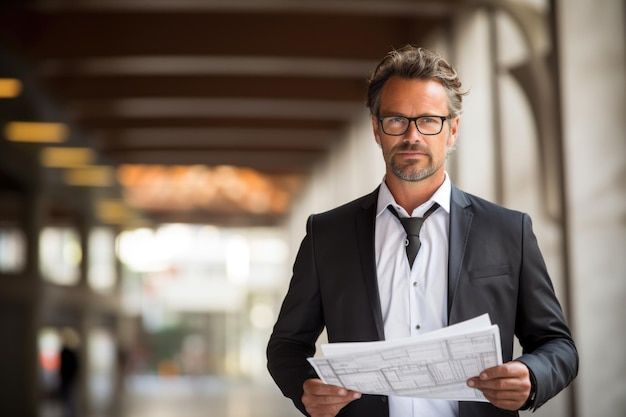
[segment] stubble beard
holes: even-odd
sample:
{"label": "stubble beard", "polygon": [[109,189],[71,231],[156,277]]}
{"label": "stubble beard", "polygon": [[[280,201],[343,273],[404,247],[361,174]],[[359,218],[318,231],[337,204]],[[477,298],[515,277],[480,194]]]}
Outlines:
{"label": "stubble beard", "polygon": [[417,159],[410,159],[404,164],[398,163],[394,153],[391,157],[389,165],[392,173],[398,178],[404,181],[411,182],[417,182],[425,179],[436,173],[443,164],[444,163],[435,166],[433,162],[432,156],[428,150],[419,146],[411,145],[402,145],[397,147],[394,151],[418,151],[424,153],[428,160],[428,164],[425,168],[419,169],[417,166]]}

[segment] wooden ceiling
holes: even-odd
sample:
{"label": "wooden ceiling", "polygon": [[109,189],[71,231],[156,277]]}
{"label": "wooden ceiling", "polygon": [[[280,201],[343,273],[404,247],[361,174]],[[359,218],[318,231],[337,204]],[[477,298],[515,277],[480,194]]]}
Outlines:
{"label": "wooden ceiling", "polygon": [[[280,0],[45,0],[5,2],[0,8],[0,38],[6,50],[18,57],[30,70],[35,87],[65,113],[77,132],[74,139],[93,147],[104,161],[117,167],[131,165],[162,168],[202,166],[208,169],[225,166],[237,167],[286,195],[286,205],[276,210],[253,210],[224,200],[223,196],[193,207],[144,202],[141,211],[156,221],[184,221],[231,224],[275,224],[289,209],[289,203],[299,191],[314,165],[340,140],[347,125],[365,109],[365,80],[377,61],[393,47],[422,42],[437,29],[447,26],[456,1]],[[172,192],[172,199],[183,198]]]}

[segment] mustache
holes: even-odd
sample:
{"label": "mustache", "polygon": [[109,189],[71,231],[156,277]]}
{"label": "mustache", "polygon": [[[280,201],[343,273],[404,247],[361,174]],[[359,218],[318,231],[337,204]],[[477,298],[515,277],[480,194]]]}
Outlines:
{"label": "mustache", "polygon": [[403,151],[418,152],[430,155],[430,152],[428,148],[420,144],[407,142],[404,142],[392,148],[394,152]]}

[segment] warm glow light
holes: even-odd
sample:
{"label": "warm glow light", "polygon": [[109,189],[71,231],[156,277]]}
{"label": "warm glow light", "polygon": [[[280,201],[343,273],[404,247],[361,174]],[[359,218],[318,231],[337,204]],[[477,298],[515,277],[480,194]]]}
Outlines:
{"label": "warm glow light", "polygon": [[132,219],[132,214],[123,201],[119,200],[108,199],[106,200],[98,200],[96,207],[96,214],[103,223],[112,224],[121,224]]}
{"label": "warm glow light", "polygon": [[291,200],[289,190],[298,189],[300,178],[279,181],[251,169],[223,166],[210,167],[201,165],[189,166],[139,165],[121,165],[117,172],[118,181],[125,189],[125,196],[130,206],[140,209],[157,210],[205,210],[226,211],[230,214],[243,212],[256,215],[269,214],[282,214],[288,211]]}
{"label": "warm glow light", "polygon": [[9,122],[5,128],[5,135],[8,140],[16,142],[30,142],[53,143],[58,143],[63,142],[67,139],[68,133],[68,129],[66,125],[61,123],[26,122],[25,122]]}
{"label": "warm glow light", "polygon": [[14,98],[20,95],[22,90],[22,85],[21,81],[17,79],[7,78],[0,78],[0,98]]}
{"label": "warm glow light", "polygon": [[104,187],[113,185],[114,173],[112,167],[106,166],[93,166],[95,167],[75,168],[65,171],[64,180],[67,185],[76,186],[99,186]]}
{"label": "warm glow light", "polygon": [[96,158],[95,152],[88,148],[66,147],[46,147],[41,150],[40,159],[42,165],[48,167],[63,167],[67,168],[78,167],[83,167],[93,164]]}

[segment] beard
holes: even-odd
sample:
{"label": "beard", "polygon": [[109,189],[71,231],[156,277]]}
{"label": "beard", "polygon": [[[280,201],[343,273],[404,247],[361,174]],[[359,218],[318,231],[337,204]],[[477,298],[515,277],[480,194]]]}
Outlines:
{"label": "beard", "polygon": [[[431,176],[439,170],[444,163],[435,164],[431,153],[428,149],[418,144],[411,144],[406,142],[391,149],[390,155],[389,166],[392,173],[397,177],[402,180],[410,182],[418,182]],[[420,169],[417,165],[417,160],[408,160],[404,163],[399,163],[396,157],[397,151],[416,151],[424,154],[428,160],[428,163],[426,167]]]}

